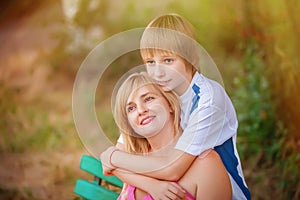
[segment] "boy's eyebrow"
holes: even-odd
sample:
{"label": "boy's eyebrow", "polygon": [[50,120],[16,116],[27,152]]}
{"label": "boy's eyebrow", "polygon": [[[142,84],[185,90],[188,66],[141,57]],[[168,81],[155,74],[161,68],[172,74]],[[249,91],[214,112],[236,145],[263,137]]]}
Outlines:
{"label": "boy's eyebrow", "polygon": [[152,60],[154,58],[152,57],[145,57],[147,58],[143,58],[143,60]]}

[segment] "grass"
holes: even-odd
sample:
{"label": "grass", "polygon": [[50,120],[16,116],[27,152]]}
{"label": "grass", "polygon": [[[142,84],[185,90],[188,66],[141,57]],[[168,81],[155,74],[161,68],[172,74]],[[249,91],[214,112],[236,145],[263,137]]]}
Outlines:
{"label": "grass", "polygon": [[23,106],[17,105],[13,105],[11,112],[5,114],[9,115],[4,120],[10,121],[6,124],[3,123],[1,129],[2,133],[0,137],[1,137],[1,141],[0,152],[14,152],[37,151],[43,150],[44,151],[57,149],[68,146],[72,146],[74,141],[71,141],[70,138],[74,138],[76,134],[71,116],[68,120],[62,120],[57,112],[57,119],[52,119],[52,114],[48,111],[43,110],[40,108],[31,105]]}

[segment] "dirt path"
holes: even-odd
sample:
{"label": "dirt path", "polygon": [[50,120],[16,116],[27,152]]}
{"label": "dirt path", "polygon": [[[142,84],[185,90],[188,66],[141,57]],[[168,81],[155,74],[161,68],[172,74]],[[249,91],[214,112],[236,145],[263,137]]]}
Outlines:
{"label": "dirt path", "polygon": [[[24,13],[13,13],[12,5],[15,1],[9,5],[7,13],[12,12],[12,15],[6,14],[5,19],[0,22],[0,82],[9,88],[20,90],[20,98],[29,104],[39,96],[45,96],[49,102],[53,103],[57,109],[63,110],[67,118],[72,118],[71,107],[72,79],[67,79],[62,76],[58,76],[54,82],[49,81],[49,76],[51,73],[51,67],[47,61],[43,59],[43,55],[47,54],[56,44],[53,34],[61,24],[56,20],[62,15],[59,1],[45,3],[41,6],[35,7],[32,11],[28,10]],[[0,199],[11,199],[15,200],[24,199],[75,199],[76,197],[73,193],[75,179],[86,176],[87,175],[79,170],[79,163],[81,155],[86,152],[82,149],[60,148],[65,150],[63,151],[54,150],[45,152],[41,151],[32,152],[27,150],[23,153],[4,152],[0,153]],[[26,11],[22,8],[20,12]]]}
{"label": "dirt path", "polygon": [[75,199],[76,196],[73,193],[75,179],[87,176],[78,169],[80,158],[83,152],[72,152],[68,151],[66,152],[53,152],[27,153],[23,154],[15,153],[4,154],[0,155],[2,161],[0,167],[0,188],[1,186],[0,195],[0,199]]}

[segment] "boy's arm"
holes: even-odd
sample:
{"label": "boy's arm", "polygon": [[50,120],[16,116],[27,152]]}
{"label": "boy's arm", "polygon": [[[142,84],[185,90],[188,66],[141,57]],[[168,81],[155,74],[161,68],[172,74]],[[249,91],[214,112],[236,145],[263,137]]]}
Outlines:
{"label": "boy's arm", "polygon": [[124,150],[124,144],[123,144],[119,142],[117,142],[116,147],[117,148],[121,150]]}
{"label": "boy's arm", "polygon": [[176,149],[174,149],[164,156],[159,156],[151,155],[147,156],[143,155],[135,155],[116,149],[114,146],[109,148],[101,154],[101,158],[102,162],[106,164],[110,169],[118,168],[123,169],[155,178],[171,181],[176,181],[180,179],[185,173],[188,169],[196,157],[194,156]]}
{"label": "boy's arm", "polygon": [[[224,110],[214,106],[203,106],[196,109],[191,116],[188,126],[185,129],[182,135],[176,145],[176,149],[174,149],[164,156],[156,156],[152,155],[146,156],[133,155],[119,150],[115,151],[113,147],[102,153],[101,159],[109,165],[112,164],[111,169],[116,168],[116,167],[137,173],[141,173],[147,176],[165,180],[176,181],[180,179],[190,166],[197,155],[199,155],[204,151],[208,149],[213,148],[220,135],[224,122]],[[184,152],[178,149],[185,149]]]}
{"label": "boy's arm", "polygon": [[185,198],[185,190],[177,184],[173,182],[163,181],[158,180],[156,179],[141,175],[132,173],[127,171],[116,169],[113,173],[124,182],[142,190],[149,194],[155,199],[163,199],[180,200]]}
{"label": "boy's arm", "polygon": [[[119,178],[124,182],[128,184],[132,185],[148,193],[155,199],[161,199],[180,200],[185,198],[185,191],[182,187],[177,184],[173,182],[164,181],[145,176],[121,169],[115,169],[113,172],[114,176],[115,175]],[[103,173],[106,175],[113,175],[106,172],[111,172],[110,168],[107,168],[109,167],[103,163],[105,163],[102,159],[102,163]],[[117,142],[116,146],[113,149],[124,150],[124,144]]]}

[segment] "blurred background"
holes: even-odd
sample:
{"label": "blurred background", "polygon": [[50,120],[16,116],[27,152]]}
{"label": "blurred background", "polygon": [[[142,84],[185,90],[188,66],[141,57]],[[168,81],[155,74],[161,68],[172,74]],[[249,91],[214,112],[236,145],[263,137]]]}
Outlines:
{"label": "blurred background", "polygon": [[[42,1],[26,0],[13,0],[0,2],[0,162],[0,199],[78,199],[73,193],[76,178],[92,178],[79,170],[80,155],[88,153],[81,143],[76,131],[72,114],[72,92],[75,76],[83,60],[98,43],[115,34],[129,29],[144,27],[156,16],[168,13],[177,13],[185,17],[196,27],[198,40],[215,61],[221,72],[226,90],[233,101],[239,120],[238,139],[237,144],[247,183],[254,199],[300,199],[300,92],[298,88],[300,84],[300,57],[300,1],[296,0],[221,0],[199,0],[195,1],[171,0],[122,0],[51,0]],[[113,84],[127,69],[121,70],[112,67],[106,71],[103,80],[106,87],[99,87],[96,102],[98,119],[105,132],[112,134],[108,137],[115,141],[117,133],[110,109],[110,100]],[[137,51],[118,59],[111,66],[132,66],[141,62]]]}

